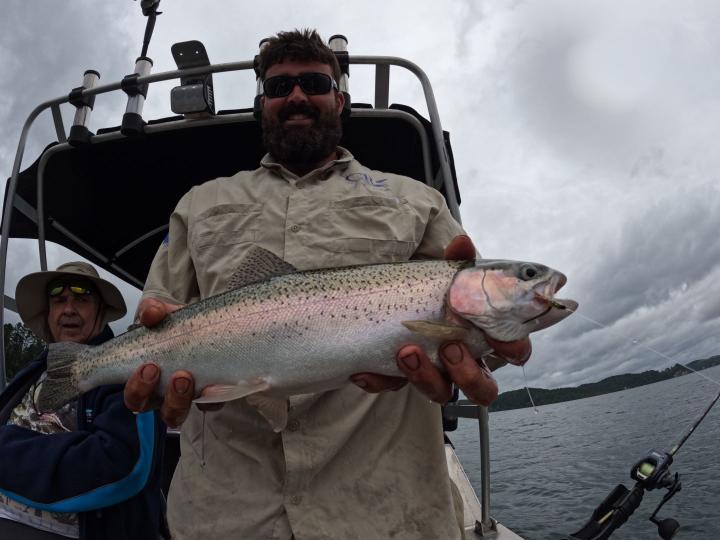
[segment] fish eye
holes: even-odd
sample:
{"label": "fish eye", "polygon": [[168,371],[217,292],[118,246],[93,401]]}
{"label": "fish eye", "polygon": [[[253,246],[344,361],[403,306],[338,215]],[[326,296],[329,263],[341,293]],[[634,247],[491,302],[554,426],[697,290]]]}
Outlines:
{"label": "fish eye", "polygon": [[519,275],[520,279],[525,280],[530,280],[538,276],[540,272],[534,265],[526,264],[520,267],[519,271]]}

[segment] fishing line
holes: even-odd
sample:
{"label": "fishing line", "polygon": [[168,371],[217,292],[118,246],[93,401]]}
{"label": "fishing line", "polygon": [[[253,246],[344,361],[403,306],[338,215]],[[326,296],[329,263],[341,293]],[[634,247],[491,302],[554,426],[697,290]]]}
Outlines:
{"label": "fishing line", "polygon": [[527,392],[533,409],[535,413],[536,414],[540,413],[539,412],[532,397],[530,390],[529,390],[527,378],[524,365],[522,365],[523,376],[524,378],[525,384],[525,388]]}
{"label": "fishing line", "polygon": [[[672,358],[653,348],[643,344],[637,339],[633,339],[632,343],[650,351],[669,361],[673,362],[707,380],[720,387],[720,382],[719,382],[692,368]],[[573,310],[566,306],[563,306],[562,309],[565,309],[593,323],[599,327],[606,329],[610,327],[585,315],[575,310]],[[553,304],[557,304],[558,303],[552,300]],[[551,301],[551,298],[546,300]]]}
{"label": "fishing line", "polygon": [[205,430],[206,412],[204,409],[202,412],[202,434],[201,439],[202,437],[201,448],[201,465],[204,469],[206,463],[205,460]]}

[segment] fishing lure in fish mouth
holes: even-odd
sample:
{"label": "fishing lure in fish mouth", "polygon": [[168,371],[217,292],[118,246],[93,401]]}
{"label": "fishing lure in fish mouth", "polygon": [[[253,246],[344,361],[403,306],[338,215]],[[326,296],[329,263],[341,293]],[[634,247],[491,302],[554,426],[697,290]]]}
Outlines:
{"label": "fishing lure in fish mouth", "polygon": [[667,452],[652,450],[632,467],[630,477],[637,482],[630,491],[624,484],[617,485],[600,505],[594,511],[591,518],[582,529],[570,535],[566,540],[607,540],[615,530],[622,526],[639,506],[646,491],[662,488],[667,490],[661,501],[648,519],[658,526],[658,534],[664,540],[668,540],[673,537],[680,527],[678,521],[672,518],[659,519],[655,517],[662,506],[682,489],[679,474],[670,472],[669,468],[676,453],[707,415],[720,397],[720,390],[693,422]]}
{"label": "fishing lure in fish mouth", "polygon": [[554,308],[562,310],[571,309],[571,308],[553,298],[547,296],[547,295],[536,292],[535,294],[536,298],[548,304],[552,308]]}

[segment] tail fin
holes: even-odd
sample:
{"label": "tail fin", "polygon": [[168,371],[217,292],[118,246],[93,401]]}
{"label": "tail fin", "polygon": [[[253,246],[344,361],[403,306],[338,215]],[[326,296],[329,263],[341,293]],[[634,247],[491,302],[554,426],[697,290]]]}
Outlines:
{"label": "tail fin", "polygon": [[73,367],[79,360],[80,355],[90,346],[71,342],[60,342],[49,345],[47,364],[47,377],[41,386],[37,401],[37,405],[41,412],[54,411],[80,394],[76,378],[73,373]]}

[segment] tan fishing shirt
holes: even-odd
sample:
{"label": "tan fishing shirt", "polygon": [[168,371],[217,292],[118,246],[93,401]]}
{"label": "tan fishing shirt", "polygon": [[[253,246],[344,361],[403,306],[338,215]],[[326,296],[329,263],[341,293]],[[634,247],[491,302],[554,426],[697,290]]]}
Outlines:
{"label": "tan fishing shirt", "polygon": [[[444,453],[440,408],[409,385],[399,391],[372,395],[350,384],[341,389],[324,393],[291,397],[288,428],[278,434],[244,399],[228,403],[220,411],[203,413],[194,407],[181,429],[181,456],[170,490],[168,518],[175,539],[188,540],[200,538],[267,539],[452,539],[460,536],[454,509]],[[300,178],[265,156],[259,169],[217,179],[194,188],[181,199],[171,217],[169,231],[152,264],[143,297],[155,297],[175,303],[189,303],[224,291],[233,272],[243,265],[243,257],[253,244],[268,249],[300,270],[424,258],[440,258],[451,239],[462,232],[438,192],[413,179],[367,169],[343,149],[339,159]]]}

